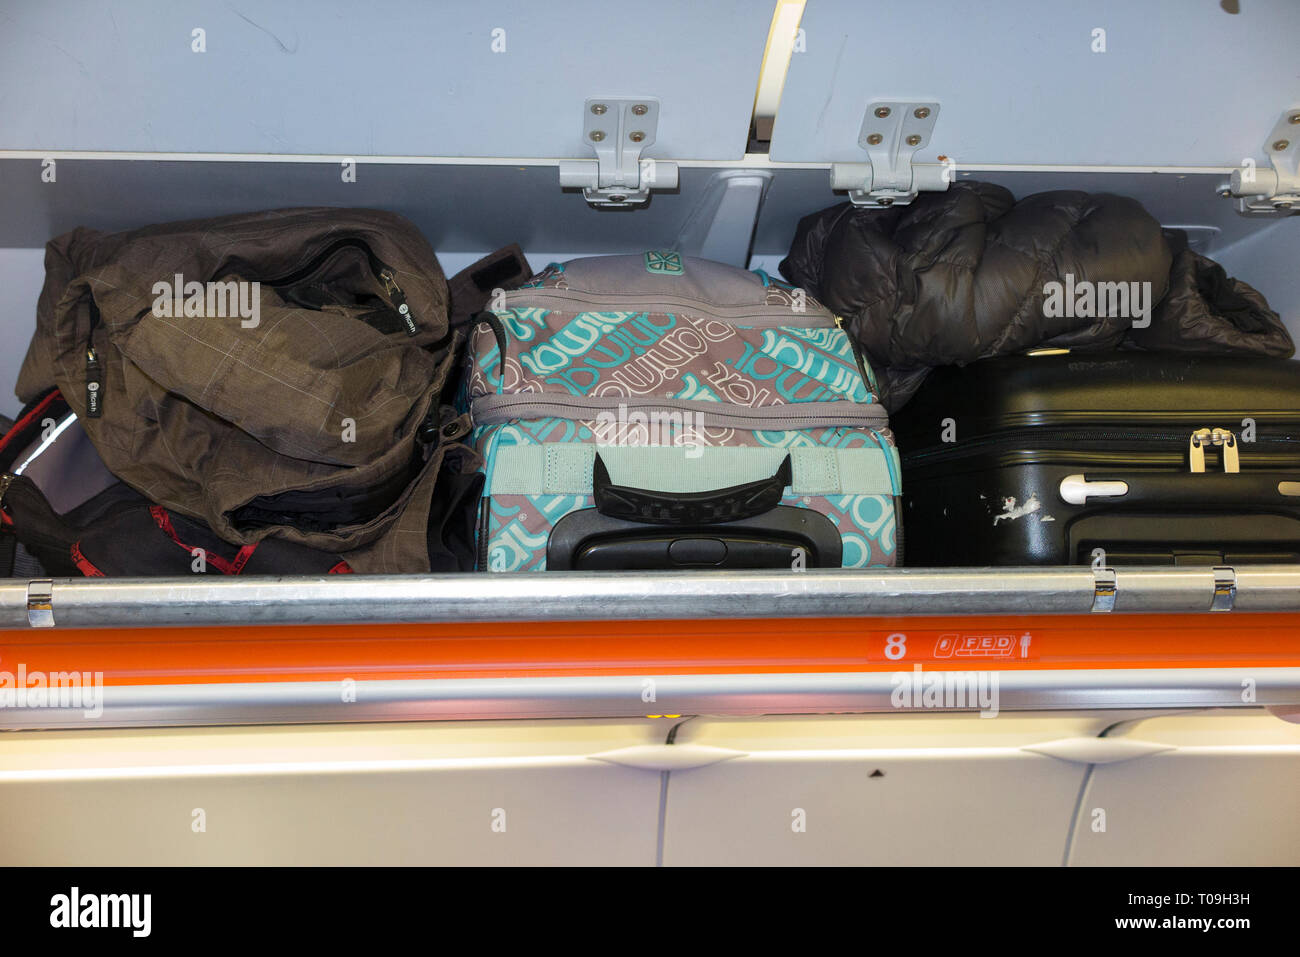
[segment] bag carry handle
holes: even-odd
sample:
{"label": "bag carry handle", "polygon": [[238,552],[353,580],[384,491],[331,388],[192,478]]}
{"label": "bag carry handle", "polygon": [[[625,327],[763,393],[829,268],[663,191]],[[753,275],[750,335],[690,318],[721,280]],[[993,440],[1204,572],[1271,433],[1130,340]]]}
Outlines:
{"label": "bag carry handle", "polygon": [[546,565],[549,570],[630,570],[700,568],[795,568],[795,560],[802,557],[807,568],[841,567],[843,558],[843,544],[840,531],[828,516],[808,508],[779,505],[762,515],[738,521],[693,528],[656,526],[610,518],[589,507],[565,514],[554,526],[548,539]]}
{"label": "bag carry handle", "polygon": [[792,484],[792,459],[787,455],[773,476],[753,482],[721,489],[686,493],[657,491],[614,485],[601,458],[597,453],[593,468],[593,492],[596,509],[603,515],[628,521],[669,526],[706,525],[752,518],[769,511],[779,504],[785,489]]}
{"label": "bag carry handle", "polygon": [[1144,474],[1140,473],[1090,473],[1071,474],[1060,481],[1059,494],[1066,503],[1077,505],[1094,503],[1117,507],[1154,506],[1168,508],[1200,506],[1267,507],[1285,506],[1294,507],[1300,503],[1300,474],[1292,472]]}

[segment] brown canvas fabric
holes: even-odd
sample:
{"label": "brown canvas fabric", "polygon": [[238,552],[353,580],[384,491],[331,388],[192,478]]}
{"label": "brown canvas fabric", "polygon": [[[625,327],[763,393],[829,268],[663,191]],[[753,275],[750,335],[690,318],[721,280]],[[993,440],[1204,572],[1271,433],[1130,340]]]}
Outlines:
{"label": "brown canvas fabric", "polygon": [[[20,375],[17,393],[26,400],[57,384],[111,471],[156,503],[202,520],[227,541],[246,545],[271,535],[343,554],[364,549],[361,571],[428,571],[428,554],[422,536],[442,454],[420,440],[428,416],[437,425],[438,401],[452,364],[457,337],[449,330],[447,284],[433,251],[417,229],[399,216],[381,211],[312,208],[271,211],[160,225],[111,236],[80,228],[47,244],[47,280],[38,305],[37,329]],[[155,283],[174,283],[178,273],[185,282],[261,282],[255,327],[245,315],[184,315],[180,289],[161,297]],[[99,381],[99,417],[87,414],[87,380]],[[97,353],[98,375],[87,372],[87,347]]]}
{"label": "brown canvas fabric", "polygon": [[516,244],[511,244],[485,256],[448,279],[450,317],[453,325],[459,326],[468,321],[473,314],[490,307],[494,290],[513,290],[532,277],[533,273],[521,248]]}

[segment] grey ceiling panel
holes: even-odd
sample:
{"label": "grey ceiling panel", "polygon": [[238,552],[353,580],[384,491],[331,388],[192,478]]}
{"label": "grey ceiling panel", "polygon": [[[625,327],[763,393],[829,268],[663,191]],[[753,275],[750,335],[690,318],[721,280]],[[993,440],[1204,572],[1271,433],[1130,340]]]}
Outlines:
{"label": "grey ceiling panel", "polygon": [[[662,158],[727,159],[743,155],[773,0],[656,0],[655,4],[617,7],[601,0],[476,0],[472,3],[422,0],[278,0],[268,3],[172,0],[5,2],[0,3],[0,149],[506,157],[590,157],[582,139],[583,100],[593,96],[657,96],[662,103],[657,142],[648,155]],[[194,52],[194,30],[202,29],[206,52]]]}
{"label": "grey ceiling panel", "polygon": [[[1264,141],[1284,110],[1300,105],[1300,62],[1295,51],[1300,29],[1300,1],[1252,0],[1222,5],[1214,0],[1093,0],[1067,3],[1044,0],[809,0],[802,22],[807,50],[793,55],[773,133],[771,156],[779,161],[866,161],[858,140],[867,106],[876,100],[937,101],[941,108],[931,142],[917,153],[915,161],[934,163],[939,153],[968,164],[1192,166],[1233,166],[1250,156],[1262,161]],[[1103,38],[1106,52],[1093,52]]]}

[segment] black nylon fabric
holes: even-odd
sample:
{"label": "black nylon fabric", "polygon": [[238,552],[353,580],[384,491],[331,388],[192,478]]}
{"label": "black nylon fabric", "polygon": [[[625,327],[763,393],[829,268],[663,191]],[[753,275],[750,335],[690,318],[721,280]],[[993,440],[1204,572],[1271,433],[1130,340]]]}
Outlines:
{"label": "black nylon fabric", "polygon": [[[1210,261],[1184,250],[1177,259],[1159,224],[1136,200],[1116,195],[1068,191],[1039,192],[1018,201],[1001,185],[970,181],[953,184],[945,193],[921,193],[912,204],[884,209],[856,208],[847,203],[803,218],[780,272],[842,317],[879,374],[883,404],[893,412],[913,393],[930,368],[1048,347],[1097,352],[1126,347],[1291,355],[1290,336],[1260,295],[1244,283],[1213,276]],[[1076,283],[1150,282],[1151,325],[1138,336],[1129,316],[1045,316],[1046,284],[1069,278]],[[1176,295],[1165,303],[1172,282]]]}
{"label": "black nylon fabric", "polygon": [[[168,528],[163,527],[153,511],[159,508],[121,482],[65,515],[58,515],[35,485],[24,477],[15,477],[6,493],[4,506],[13,518],[11,532],[40,562],[48,574],[59,577],[124,577],[185,576],[197,573],[216,575],[312,575],[353,571],[338,555],[270,537],[259,543],[243,563],[238,565],[240,547],[224,542],[201,522],[163,511]],[[196,551],[202,554],[203,563],[196,568]]]}
{"label": "black nylon fabric", "polygon": [[1172,229],[1165,234],[1175,252],[1168,293],[1158,306],[1154,320],[1148,329],[1130,329],[1129,340],[1142,348],[1155,351],[1225,352],[1287,358],[1294,354],[1294,345],[1286,327],[1261,294],[1248,284],[1228,276],[1220,264],[1187,248],[1186,233]]}

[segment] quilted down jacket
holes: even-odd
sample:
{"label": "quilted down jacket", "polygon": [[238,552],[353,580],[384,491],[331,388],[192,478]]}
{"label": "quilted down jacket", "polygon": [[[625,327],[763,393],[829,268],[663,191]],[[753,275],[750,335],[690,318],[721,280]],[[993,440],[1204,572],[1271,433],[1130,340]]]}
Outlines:
{"label": "quilted down jacket", "polygon": [[[964,181],[941,193],[923,193],[911,205],[879,210],[840,205],[803,218],[780,272],[843,317],[882,379],[882,400],[892,412],[905,402],[931,368],[1047,347],[1094,351],[1128,347],[1189,351],[1218,351],[1289,357],[1294,350],[1285,328],[1260,295],[1181,243],[1176,256],[1164,231],[1136,200],[1116,195],[1066,191],[1044,192],[1017,201],[1003,186]],[[1053,283],[1068,296],[1081,283],[1135,283],[1133,305],[1145,310],[1134,327],[1135,311],[1061,307]]]}

